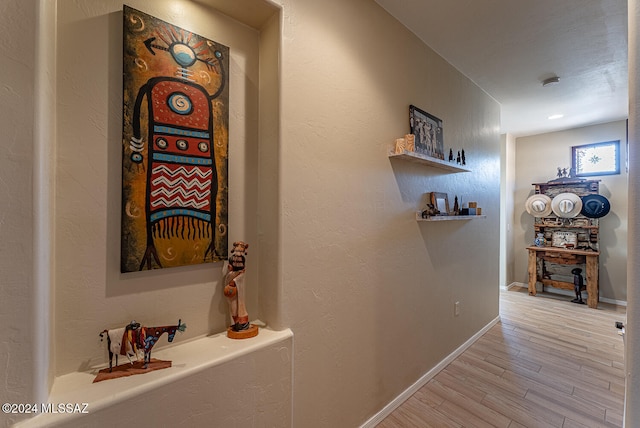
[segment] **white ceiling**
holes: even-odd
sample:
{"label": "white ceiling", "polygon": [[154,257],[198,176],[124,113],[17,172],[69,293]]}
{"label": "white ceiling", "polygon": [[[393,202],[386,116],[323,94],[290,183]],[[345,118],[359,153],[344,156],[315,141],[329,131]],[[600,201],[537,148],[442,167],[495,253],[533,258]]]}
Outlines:
{"label": "white ceiling", "polygon": [[[624,119],[628,117],[627,24],[627,0],[375,0],[384,8],[445,59],[501,104],[502,131],[518,137]],[[557,85],[542,87],[542,80],[555,75],[561,79]],[[563,118],[552,120],[547,118],[555,114],[564,114]]]}

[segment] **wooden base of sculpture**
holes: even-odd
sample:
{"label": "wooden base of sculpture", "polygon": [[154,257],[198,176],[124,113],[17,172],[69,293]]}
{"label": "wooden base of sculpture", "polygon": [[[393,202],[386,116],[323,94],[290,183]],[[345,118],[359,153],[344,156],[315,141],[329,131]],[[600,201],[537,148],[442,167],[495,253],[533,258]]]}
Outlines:
{"label": "wooden base of sculpture", "polygon": [[172,362],[170,361],[159,360],[152,358],[147,368],[144,368],[144,363],[141,361],[136,361],[132,364],[128,362],[114,367],[111,372],[109,368],[101,369],[92,383],[118,378],[147,373],[153,371],[168,368],[172,366]]}
{"label": "wooden base of sculpture", "polygon": [[227,328],[227,337],[233,339],[244,339],[253,337],[257,336],[259,331],[258,326],[251,324],[250,328],[245,330],[238,331],[234,331],[232,327]]}

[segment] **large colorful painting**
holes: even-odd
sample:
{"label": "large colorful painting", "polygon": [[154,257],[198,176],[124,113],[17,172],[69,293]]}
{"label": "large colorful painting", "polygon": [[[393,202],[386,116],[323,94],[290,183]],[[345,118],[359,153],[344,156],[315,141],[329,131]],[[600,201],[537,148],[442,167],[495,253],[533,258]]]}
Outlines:
{"label": "large colorful painting", "polygon": [[124,5],[123,48],[123,166],[121,272],[127,272],[219,261],[227,258],[228,142],[228,77],[229,49],[225,46]]}

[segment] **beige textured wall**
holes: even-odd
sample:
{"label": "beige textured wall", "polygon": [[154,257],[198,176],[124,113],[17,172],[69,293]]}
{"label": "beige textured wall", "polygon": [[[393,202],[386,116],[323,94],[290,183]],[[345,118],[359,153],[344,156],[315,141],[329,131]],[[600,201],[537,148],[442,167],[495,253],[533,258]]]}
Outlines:
{"label": "beige textured wall", "polygon": [[627,157],[626,146],[626,121],[619,121],[604,124],[521,138],[517,138],[516,171],[516,186],[514,216],[514,227],[515,281],[527,283],[527,253],[524,247],[534,242],[533,226],[534,218],[528,214],[524,208],[525,200],[534,193],[532,183],[543,182],[556,178],[557,167],[571,167],[571,146],[615,140],[620,140],[621,156],[621,174],[595,177],[600,180],[600,193],[610,200],[611,212],[600,220],[600,297],[616,301],[626,301],[627,225],[628,204],[627,200],[628,176],[625,165]]}
{"label": "beige textured wall", "polygon": [[283,329],[287,327],[283,321],[281,276],[284,263],[281,258],[281,245],[282,207],[280,193],[280,164],[281,160],[280,143],[281,118],[280,107],[281,74],[280,70],[281,26],[282,13],[276,13],[261,30],[260,43],[260,103],[259,120],[260,126],[259,163],[258,221],[259,239],[258,245],[259,263],[259,299],[261,316],[275,329]]}
{"label": "beige textured wall", "polygon": [[515,196],[516,176],[515,162],[516,156],[516,139],[512,136],[507,137],[506,158],[506,171],[502,172],[507,175],[505,203],[506,208],[505,221],[507,226],[506,235],[506,249],[505,253],[506,261],[506,284],[507,286],[513,282],[514,274],[515,255],[514,246],[514,231],[515,227],[513,219],[514,219],[515,205],[514,200]]}
{"label": "beige textured wall", "polygon": [[513,281],[514,273],[514,244],[513,233],[514,227],[513,223],[514,211],[515,165],[515,137],[510,134],[502,134],[501,139],[501,223],[500,229],[501,233],[500,278],[500,286],[503,287],[509,286]]}
{"label": "beige textured wall", "polygon": [[[232,87],[231,146],[236,152],[230,171],[232,229],[230,239],[240,236],[250,242],[276,242],[272,252],[260,247],[258,265],[268,269],[264,277],[278,281],[251,295],[250,314],[260,316],[259,306],[280,327],[291,327],[295,334],[293,427],[359,426],[498,315],[498,283],[500,167],[499,105],[433,52],[371,0],[282,0],[282,50],[269,66],[280,70],[281,90],[280,117],[260,116],[278,122],[277,130],[260,123],[261,134],[273,145],[280,133],[276,154],[259,166],[256,146],[258,57],[263,61],[258,33],[190,2],[132,0],[127,4],[231,46]],[[134,318],[149,324],[182,317],[190,326],[181,341],[224,328],[227,312],[219,293],[220,264],[120,275],[119,270],[121,59],[121,1],[59,0],[57,162],[55,251],[55,337],[58,374],[105,363],[104,349],[96,332]],[[446,149],[465,149],[471,173],[453,174],[387,159],[388,144],[408,131],[408,104],[414,104],[444,120]],[[431,190],[478,202],[487,218],[467,222],[417,223],[414,216]],[[261,180],[269,178],[278,182],[267,189],[272,201],[259,194]],[[253,219],[262,207],[277,212],[279,218]],[[455,301],[461,302],[461,316],[452,314]],[[256,284],[262,279],[256,270],[249,270]],[[278,171],[259,170],[270,165]]]}
{"label": "beige textured wall", "polygon": [[[284,322],[295,334],[294,389],[294,427],[354,427],[364,422],[491,320],[498,316],[499,178],[499,105],[416,38],[371,0],[293,0],[283,1],[282,106],[282,245]],[[450,174],[417,165],[388,161],[387,145],[408,131],[408,104],[414,104],[444,120],[445,147],[465,148],[471,173]],[[416,223],[414,212],[424,205],[426,192],[439,191],[478,202],[488,218],[466,222]],[[461,316],[453,317],[454,301],[461,301]]]}
{"label": "beige textured wall", "polygon": [[[222,263],[119,274],[121,177],[122,35],[122,1],[58,1],[58,110],[56,208],[56,362],[58,375],[105,363],[104,343],[100,343],[97,333],[105,328],[113,328],[134,319],[148,325],[165,325],[181,318],[189,326],[176,342],[224,330],[227,324],[228,312],[220,285]],[[257,246],[258,92],[258,66],[259,32],[193,2],[164,0],[151,2],[139,0],[126,2],[130,6],[217,41],[230,47],[230,67],[229,242],[241,239]],[[251,318],[259,318],[257,252],[250,251],[248,258],[248,308]],[[70,324],[74,326],[74,334],[68,334]],[[157,347],[167,342],[163,337]]]}
{"label": "beige textured wall", "polygon": [[[2,85],[0,92],[0,127],[3,136],[0,144],[3,153],[0,157],[0,196],[2,203],[0,210],[0,273],[0,322],[3,327],[3,333],[0,338],[0,403],[29,403],[34,397],[34,363],[37,358],[33,332],[35,307],[34,262],[37,250],[34,246],[34,229],[37,215],[34,211],[37,195],[33,180],[35,160],[34,133],[34,96],[36,37],[36,1],[9,0],[2,3],[0,21],[0,81]],[[0,413],[0,426],[6,426],[26,416]],[[12,19],[4,19],[8,15]]]}

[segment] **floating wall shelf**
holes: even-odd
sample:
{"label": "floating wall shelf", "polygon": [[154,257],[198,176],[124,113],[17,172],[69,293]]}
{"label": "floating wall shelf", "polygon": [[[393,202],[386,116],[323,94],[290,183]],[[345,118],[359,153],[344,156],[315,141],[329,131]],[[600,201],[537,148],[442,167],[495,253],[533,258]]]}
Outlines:
{"label": "floating wall shelf", "polygon": [[416,212],[416,221],[423,222],[447,221],[460,221],[467,220],[482,219],[486,218],[486,215],[477,215],[465,216],[461,215],[455,216],[431,216],[426,218],[422,218],[421,212]]}
{"label": "floating wall shelf", "polygon": [[389,157],[391,159],[398,159],[408,161],[438,168],[451,172],[472,172],[469,170],[461,167],[455,164],[442,160],[418,153],[414,152],[403,151],[402,153],[396,154],[390,154]]}

